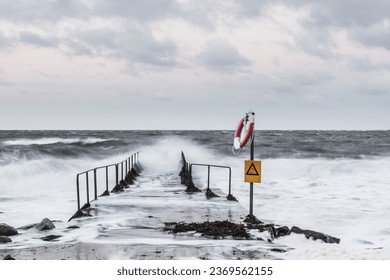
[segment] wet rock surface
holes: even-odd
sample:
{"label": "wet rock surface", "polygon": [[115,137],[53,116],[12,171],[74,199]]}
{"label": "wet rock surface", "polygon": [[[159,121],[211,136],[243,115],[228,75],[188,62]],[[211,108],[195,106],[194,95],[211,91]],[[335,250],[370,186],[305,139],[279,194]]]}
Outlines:
{"label": "wet rock surface", "polygon": [[9,238],[4,236],[0,236],[0,244],[9,243],[13,241]]}
{"label": "wet rock surface", "polygon": [[245,230],[245,226],[242,224],[237,224],[227,221],[220,221],[208,222],[209,221],[201,223],[167,223],[163,230],[173,233],[178,233],[185,232],[194,231],[201,234],[202,236],[209,237],[217,239],[219,238],[232,237],[236,239],[249,239],[250,237],[249,233]]}
{"label": "wet rock surface", "polygon": [[78,210],[68,221],[68,222],[72,220],[73,219],[85,217],[91,217],[91,215],[85,213],[80,210]]}
{"label": "wet rock surface", "polygon": [[207,189],[206,192],[206,194],[205,194],[208,199],[215,197],[219,197],[218,195],[214,193],[211,189]]}
{"label": "wet rock surface", "polygon": [[334,243],[339,244],[341,239],[333,237],[323,233],[310,230],[302,229],[301,229],[298,227],[294,226],[290,229],[289,234],[294,233],[299,234],[303,234],[307,237],[305,238],[316,240],[321,240],[326,243]]}
{"label": "wet rock surface", "polygon": [[1,223],[0,226],[0,236],[10,236],[17,235],[18,233],[18,231],[13,227],[3,223]]}
{"label": "wet rock surface", "polygon": [[47,218],[44,218],[39,224],[35,225],[35,228],[40,231],[44,231],[51,230],[55,228],[55,226],[52,221]]}
{"label": "wet rock surface", "polygon": [[57,239],[63,236],[59,235],[49,235],[47,236],[46,236],[42,238],[40,238],[44,241],[52,241]]}
{"label": "wet rock surface", "polygon": [[4,257],[3,261],[4,260],[16,260],[10,255],[6,255],[8,256]]}
{"label": "wet rock surface", "polygon": [[249,231],[256,230],[259,232],[268,232],[270,237],[269,242],[276,238],[288,235],[292,233],[303,234],[309,239],[317,240],[319,239],[326,243],[339,243],[340,239],[326,234],[310,230],[304,230],[294,226],[290,229],[286,226],[277,227],[273,224],[265,224],[257,219],[256,217],[248,215],[246,219],[244,220],[245,224],[239,224],[228,221],[220,221],[197,223],[187,223],[181,222],[165,223],[163,230],[173,234],[193,231],[197,233],[201,233],[202,236],[217,239],[222,239],[228,237],[236,239],[257,239],[252,237]]}

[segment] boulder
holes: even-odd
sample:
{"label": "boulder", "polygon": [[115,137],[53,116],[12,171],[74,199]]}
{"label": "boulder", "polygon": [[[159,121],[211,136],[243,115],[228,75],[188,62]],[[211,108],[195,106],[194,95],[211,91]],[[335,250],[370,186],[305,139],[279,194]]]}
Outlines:
{"label": "boulder", "polygon": [[47,218],[44,219],[34,227],[40,231],[42,231],[51,230],[55,228],[55,226],[52,221]]}
{"label": "boulder", "polygon": [[290,229],[286,226],[281,226],[283,227],[275,228],[275,236],[278,237],[285,236],[289,234]]}
{"label": "boulder", "polygon": [[42,238],[40,238],[44,241],[52,241],[57,239],[63,236],[59,235],[49,235],[47,236],[46,236]]}
{"label": "boulder", "polygon": [[9,243],[13,241],[9,238],[4,236],[0,236],[0,244]]}
{"label": "boulder", "polygon": [[308,239],[311,238],[315,240],[317,240],[319,239],[326,243],[335,243],[339,244],[340,243],[340,239],[327,235],[323,233],[310,230],[301,229],[298,227],[294,226],[290,229],[289,234],[293,233],[300,234],[304,234]]}
{"label": "boulder", "polygon": [[3,223],[1,223],[0,226],[0,236],[10,236],[17,235],[18,233],[18,231],[14,228],[13,227]]}

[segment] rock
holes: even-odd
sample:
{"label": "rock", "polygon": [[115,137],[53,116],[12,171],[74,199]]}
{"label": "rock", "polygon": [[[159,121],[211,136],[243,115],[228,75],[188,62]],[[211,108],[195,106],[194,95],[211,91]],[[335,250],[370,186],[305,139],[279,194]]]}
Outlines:
{"label": "rock", "polygon": [[288,235],[290,230],[287,226],[281,226],[283,227],[275,228],[275,237],[279,237]]}
{"label": "rock", "polygon": [[12,256],[8,255],[2,260],[15,260]]}
{"label": "rock", "polygon": [[13,241],[9,238],[4,236],[0,236],[0,244],[9,243]]}
{"label": "rock", "polygon": [[249,216],[248,214],[244,220],[245,223],[252,224],[263,224],[263,222],[262,222],[255,217],[257,216],[251,215],[249,213]]}
{"label": "rock", "polygon": [[67,229],[79,229],[80,227],[76,225],[71,225],[73,226],[68,226]]}
{"label": "rock", "polygon": [[51,230],[55,228],[55,226],[52,222],[52,221],[47,218],[44,219],[34,227],[40,231],[42,231]]}
{"label": "rock", "polygon": [[59,235],[49,235],[40,239],[44,240],[42,241],[52,241],[61,237],[63,236]]}
{"label": "rock", "polygon": [[274,248],[269,251],[280,253],[286,253],[287,251],[283,249],[278,248]]}
{"label": "rock", "polygon": [[249,239],[250,237],[243,224],[237,224],[227,221],[215,221],[211,222],[207,221],[202,223],[188,223],[190,224],[182,223],[166,223],[164,230],[173,233],[178,233],[182,232],[195,231],[205,237],[209,237],[217,239],[220,238],[224,238],[230,236],[236,239]]}
{"label": "rock", "polygon": [[10,236],[17,235],[18,233],[18,231],[14,228],[13,227],[3,223],[1,223],[0,226],[0,236]]}
{"label": "rock", "polygon": [[327,235],[326,234],[310,230],[300,229],[299,227],[293,226],[289,232],[289,234],[293,233],[300,234],[304,234],[308,239],[311,238],[315,240],[317,240],[319,239],[326,243],[335,243],[339,244],[340,243],[340,239]]}
{"label": "rock", "polygon": [[101,197],[105,196],[109,196],[110,194],[108,190],[106,190],[99,196]]}
{"label": "rock", "polygon": [[219,197],[218,195],[214,193],[211,189],[208,188],[206,191],[205,195],[207,196],[205,197],[209,199],[215,197]]}
{"label": "rock", "polygon": [[80,210],[84,210],[90,208],[91,206],[91,204],[87,202],[88,203],[86,203],[82,206]]}
{"label": "rock", "polygon": [[86,217],[91,217],[91,215],[87,214],[86,214],[80,210],[78,210],[68,221],[68,222],[72,220],[72,219]]}
{"label": "rock", "polygon": [[28,230],[36,226],[38,224],[36,223],[32,223],[34,224],[30,224],[17,228],[19,230]]}
{"label": "rock", "polygon": [[232,201],[237,201],[238,203],[238,200],[231,194],[230,193],[227,197],[227,200]]}

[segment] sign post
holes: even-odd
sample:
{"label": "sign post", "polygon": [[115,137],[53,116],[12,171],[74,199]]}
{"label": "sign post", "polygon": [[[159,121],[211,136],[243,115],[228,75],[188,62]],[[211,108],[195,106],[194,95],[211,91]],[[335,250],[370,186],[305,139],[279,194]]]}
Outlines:
{"label": "sign post", "polygon": [[[252,216],[253,216],[253,182],[250,182],[250,196],[249,211],[249,215]],[[254,132],[253,130],[252,143],[251,141],[250,156],[250,160],[253,161],[254,159]]]}
{"label": "sign post", "polygon": [[251,111],[246,114],[246,115],[239,123],[237,128],[235,134],[234,142],[232,150],[234,154],[239,152],[246,147],[250,140],[250,160],[245,160],[244,178],[244,182],[250,182],[249,207],[249,216],[253,216],[253,183],[261,183],[261,161],[254,161],[254,140],[255,136],[254,129],[254,118],[255,112]]}

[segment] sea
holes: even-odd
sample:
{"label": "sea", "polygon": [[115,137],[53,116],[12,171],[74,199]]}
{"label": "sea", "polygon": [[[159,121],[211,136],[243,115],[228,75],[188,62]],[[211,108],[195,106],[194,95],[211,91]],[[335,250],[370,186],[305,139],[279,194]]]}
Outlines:
{"label": "sea", "polygon": [[[290,249],[277,257],[284,259],[390,259],[390,131],[335,131],[257,130],[254,137],[255,149],[255,158],[262,161],[262,183],[254,185],[254,215],[264,222],[319,231],[341,239],[340,244],[326,244],[321,241],[308,240],[302,235],[293,234],[272,241]],[[121,161],[133,153],[139,151],[140,161],[144,168],[157,175],[163,173],[179,174],[182,150],[190,162],[226,165],[232,167],[232,193],[244,208],[249,209],[249,184],[243,181],[245,160],[249,159],[249,148],[237,154],[232,153],[234,131],[107,131],[55,130],[13,131],[1,130],[0,135],[0,222],[18,227],[40,221],[45,217],[60,221],[67,221],[77,209],[76,190],[76,174],[85,170]],[[227,194],[227,173],[221,170],[210,173],[210,188],[219,188]],[[195,184],[205,187],[207,179],[206,172],[199,170],[194,176]]]}

